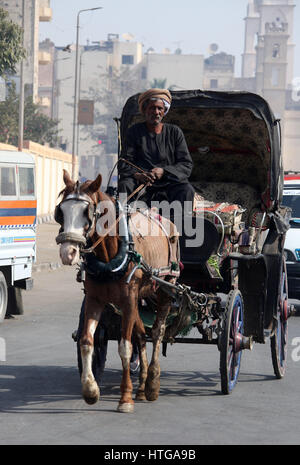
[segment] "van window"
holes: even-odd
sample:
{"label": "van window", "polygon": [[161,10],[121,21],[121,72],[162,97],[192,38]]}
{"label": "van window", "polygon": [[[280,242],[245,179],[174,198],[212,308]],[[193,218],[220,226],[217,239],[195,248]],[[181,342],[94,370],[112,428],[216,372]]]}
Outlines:
{"label": "van window", "polygon": [[1,167],[0,170],[0,192],[1,196],[16,196],[16,185],[15,168],[13,167]]}
{"label": "van window", "polygon": [[295,188],[287,189],[284,185],[283,197],[282,204],[292,209],[292,218],[300,218],[300,189],[293,189]]}
{"label": "van window", "polygon": [[19,167],[19,172],[20,192],[20,196],[33,196],[35,192],[34,191],[34,172],[33,168],[21,167]]}

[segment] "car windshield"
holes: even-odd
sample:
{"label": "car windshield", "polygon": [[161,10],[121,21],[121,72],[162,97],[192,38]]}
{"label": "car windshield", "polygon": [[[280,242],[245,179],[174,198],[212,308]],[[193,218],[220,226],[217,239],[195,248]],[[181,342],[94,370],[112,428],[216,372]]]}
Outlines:
{"label": "car windshield", "polygon": [[[283,195],[283,199],[282,203],[283,205],[291,208],[292,212],[291,217],[294,218],[300,219],[300,189],[284,189]],[[298,224],[300,228],[300,222]]]}

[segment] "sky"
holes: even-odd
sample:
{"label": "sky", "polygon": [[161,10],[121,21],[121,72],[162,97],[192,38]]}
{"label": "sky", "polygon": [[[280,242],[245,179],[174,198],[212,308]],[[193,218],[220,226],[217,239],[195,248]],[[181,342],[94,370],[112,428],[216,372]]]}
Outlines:
{"label": "sky", "polygon": [[[209,45],[215,42],[219,46],[218,50],[236,56],[235,74],[240,77],[241,71],[241,57],[244,45],[244,21],[247,11],[248,0],[99,0],[50,0],[53,16],[52,21],[48,23],[40,23],[40,41],[49,38],[58,46],[63,46],[76,42],[76,29],[77,13],[83,9],[102,7],[102,10],[80,12],[80,44],[86,44],[89,39],[90,45],[94,41],[106,40],[108,33],[119,34],[120,38],[125,34],[131,34],[135,40],[143,43],[145,53],[151,46],[158,54],[165,48],[169,48],[172,54],[179,46],[184,54],[201,54],[209,57]],[[294,77],[300,77],[300,0],[294,0],[296,5],[294,19],[294,32],[295,56]]]}

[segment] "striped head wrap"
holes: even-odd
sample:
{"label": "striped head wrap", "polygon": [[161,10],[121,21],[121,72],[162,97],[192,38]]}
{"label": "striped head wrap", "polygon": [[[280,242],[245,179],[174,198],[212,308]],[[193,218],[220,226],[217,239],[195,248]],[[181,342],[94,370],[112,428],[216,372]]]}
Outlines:
{"label": "striped head wrap", "polygon": [[162,100],[165,108],[165,115],[167,114],[170,108],[171,103],[172,99],[170,92],[166,89],[162,89],[154,88],[148,90],[141,94],[140,95],[138,101],[139,109],[142,114],[144,114],[145,109],[149,100]]}

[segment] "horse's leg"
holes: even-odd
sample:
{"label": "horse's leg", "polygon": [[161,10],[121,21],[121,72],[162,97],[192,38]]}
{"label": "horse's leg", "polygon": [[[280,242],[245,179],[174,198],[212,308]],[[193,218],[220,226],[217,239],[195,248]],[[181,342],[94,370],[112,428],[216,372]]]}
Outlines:
{"label": "horse's leg", "polygon": [[160,385],[160,374],[159,353],[160,345],[164,336],[166,325],[166,319],[171,308],[170,299],[166,294],[161,291],[158,291],[157,314],[152,330],[152,336],[153,348],[151,361],[148,369],[148,373],[145,388],[145,393],[147,401],[153,401],[157,399],[159,395]]}
{"label": "horse's leg", "polygon": [[86,297],[85,310],[84,327],[80,341],[80,346],[82,362],[82,374],[81,378],[82,388],[82,394],[85,401],[89,404],[94,404],[100,399],[100,391],[97,383],[95,380],[92,370],[92,359],[94,347],[94,334],[101,315],[102,309],[96,301]]}
{"label": "horse's leg", "polygon": [[119,343],[119,353],[122,363],[123,370],[120,390],[121,388],[121,396],[118,407],[118,412],[130,413],[134,411],[134,403],[132,396],[133,387],[130,375],[130,361],[132,353],[132,345],[131,341],[133,328],[138,314],[137,301],[137,293],[133,295],[131,294],[127,300],[125,297],[124,305],[122,309],[122,324],[121,339]]}
{"label": "horse's leg", "polygon": [[138,343],[140,360],[139,386],[136,395],[136,400],[146,400],[145,391],[145,386],[148,370],[148,363],[146,349],[146,336],[144,326],[142,321],[139,315],[138,315],[135,326],[134,331],[135,329],[135,335]]}

